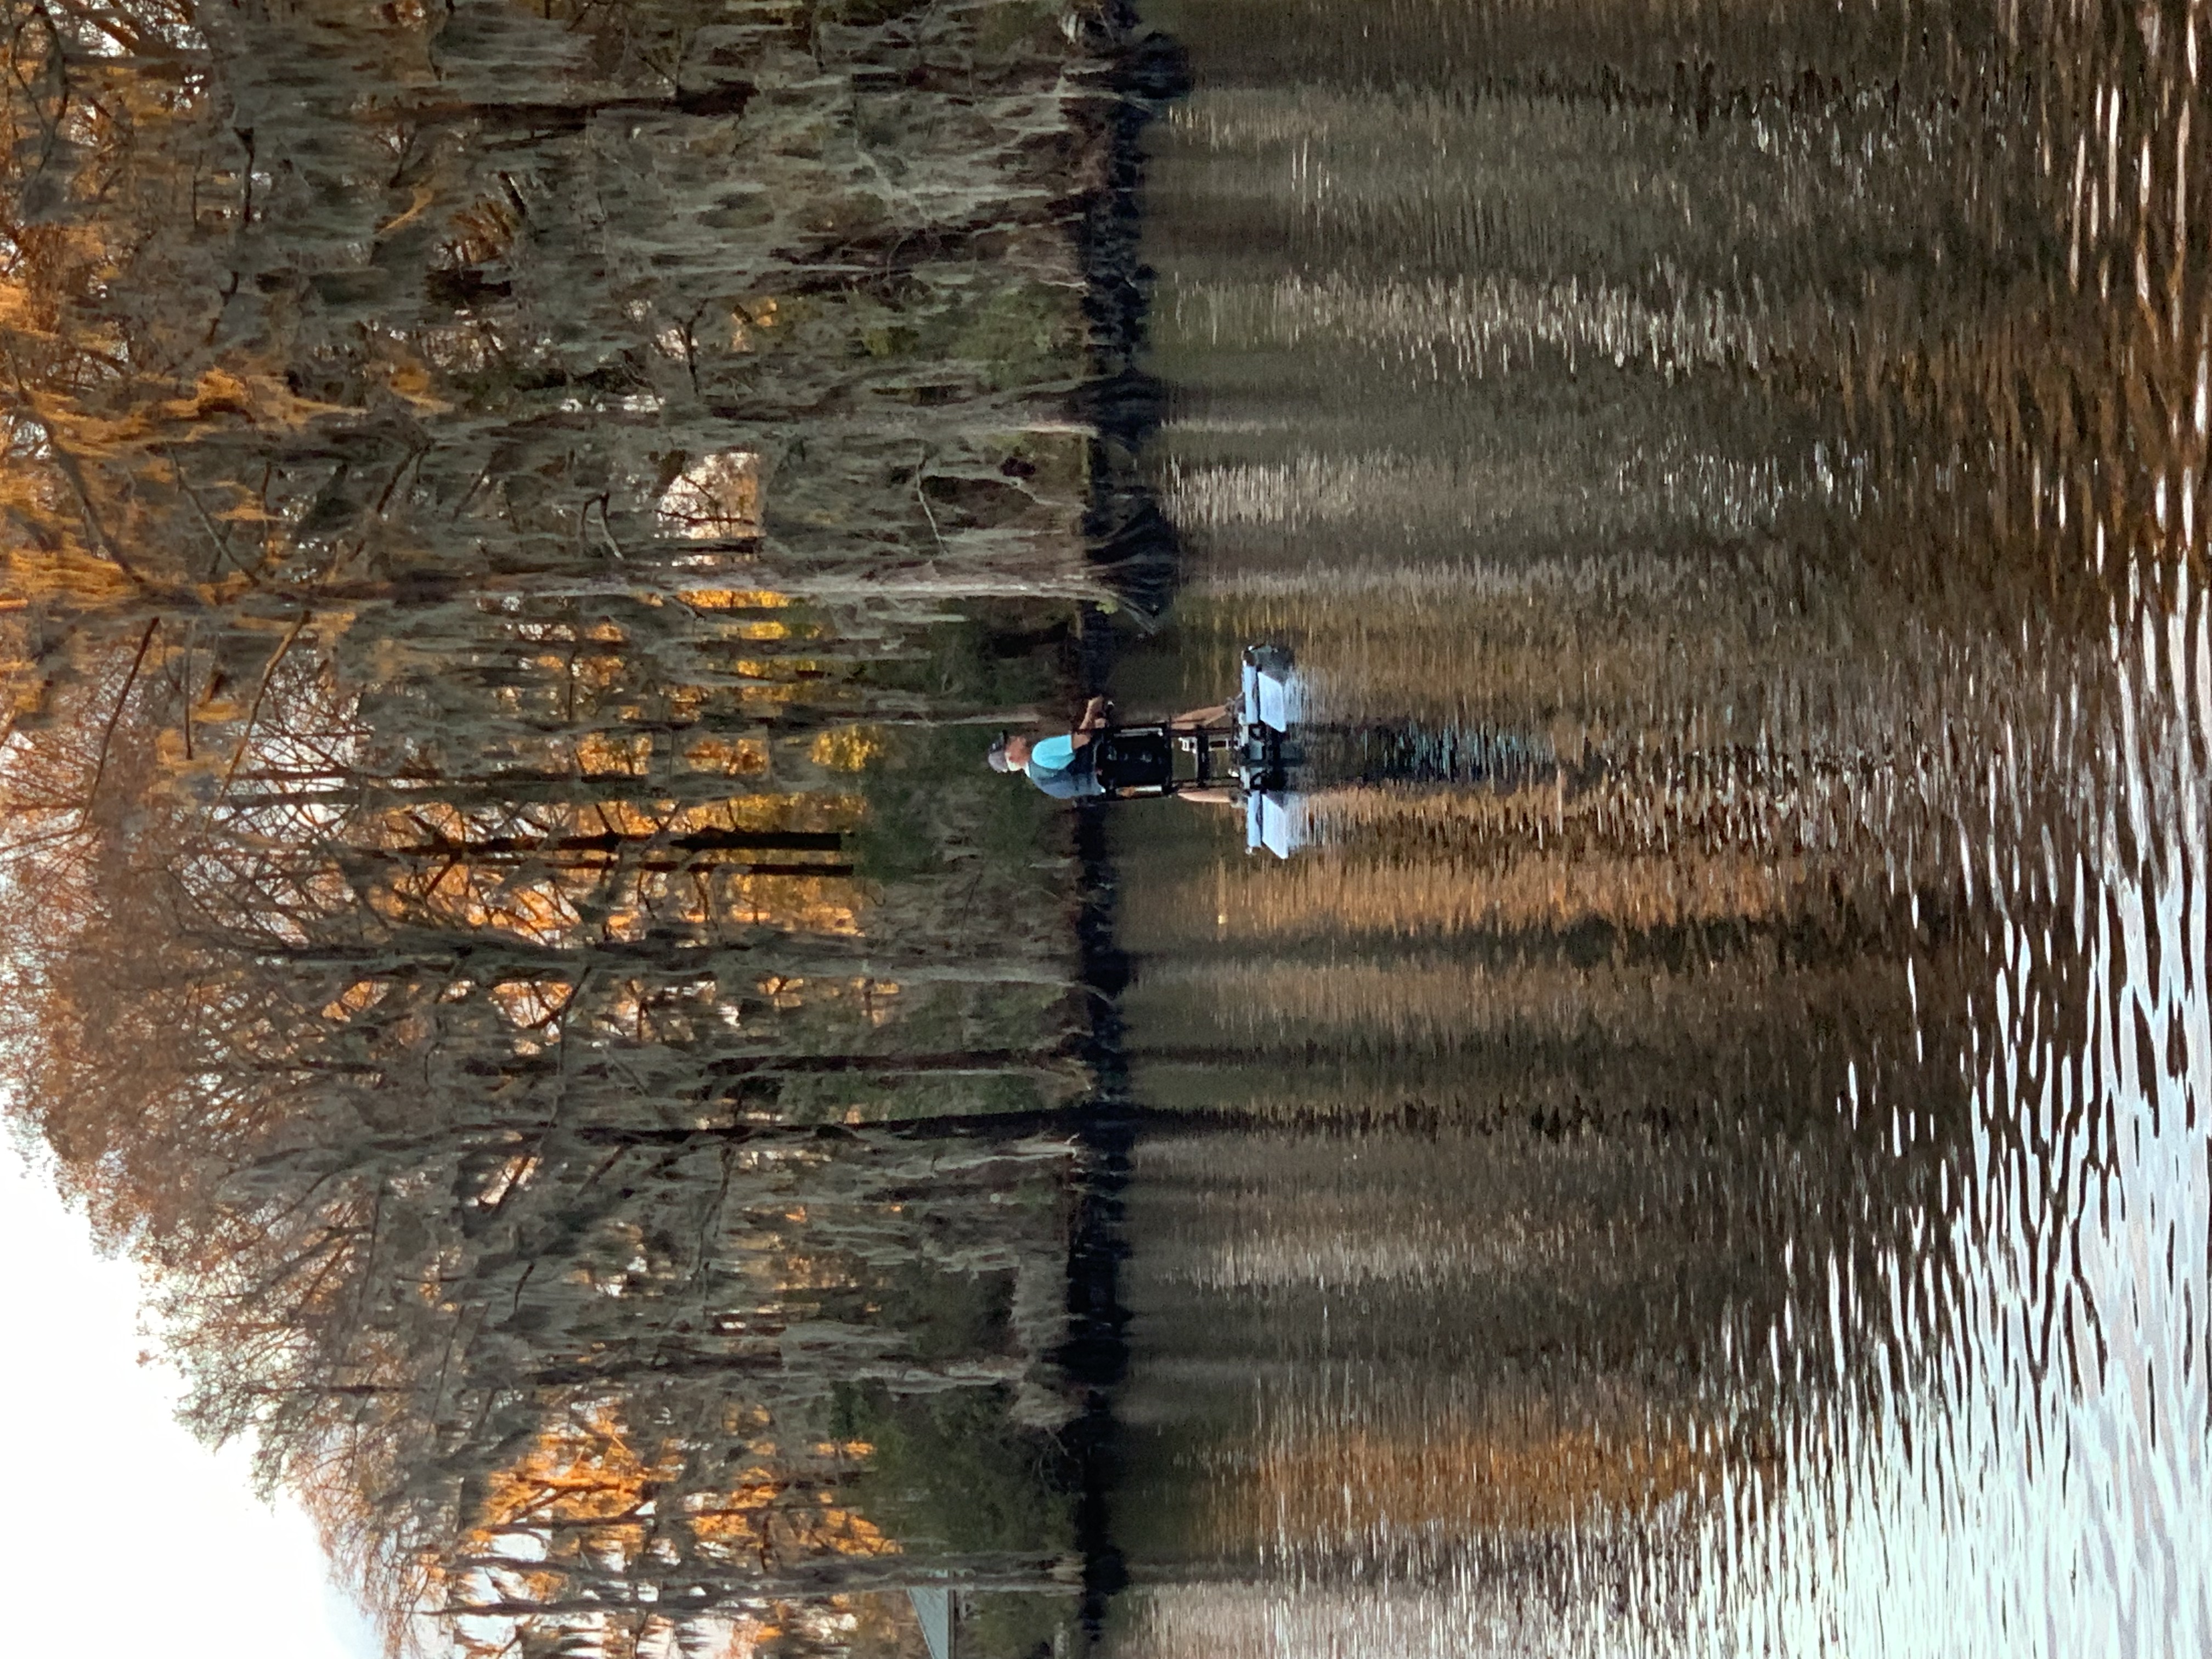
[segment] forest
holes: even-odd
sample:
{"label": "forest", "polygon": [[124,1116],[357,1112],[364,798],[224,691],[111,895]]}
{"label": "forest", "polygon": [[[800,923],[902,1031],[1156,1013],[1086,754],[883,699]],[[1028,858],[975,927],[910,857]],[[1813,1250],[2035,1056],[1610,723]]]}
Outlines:
{"label": "forest", "polygon": [[1099,614],[1126,602],[1148,532],[1119,421],[1134,294],[1124,257],[1133,25],[1119,10],[1046,0],[463,0],[447,5],[9,0],[0,296],[5,430],[0,1042],[8,1110],[112,1247],[148,1264],[198,1432],[252,1440],[264,1479],[301,1492],[398,1649],[526,1656],[921,1652],[909,1589],[957,1587],[969,1651],[1031,1653],[1076,1615],[1082,1389],[1063,1367],[1095,1012],[1079,935],[1082,870],[1067,821],[981,769],[982,728],[1070,692]]}

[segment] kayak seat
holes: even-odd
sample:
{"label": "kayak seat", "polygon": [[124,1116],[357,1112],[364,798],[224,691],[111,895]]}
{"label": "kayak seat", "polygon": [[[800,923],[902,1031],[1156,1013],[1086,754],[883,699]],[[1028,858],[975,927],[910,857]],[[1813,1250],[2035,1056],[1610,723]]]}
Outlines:
{"label": "kayak seat", "polygon": [[1175,757],[1173,741],[1164,725],[1116,728],[1103,732],[1096,739],[1095,775],[1109,793],[1165,793],[1175,784]]}

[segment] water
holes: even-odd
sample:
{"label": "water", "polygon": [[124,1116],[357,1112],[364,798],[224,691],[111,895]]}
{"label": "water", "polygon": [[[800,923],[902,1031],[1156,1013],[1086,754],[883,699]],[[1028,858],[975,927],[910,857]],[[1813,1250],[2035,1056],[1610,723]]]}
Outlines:
{"label": "water", "polygon": [[2203,520],[2212,335],[2200,207],[2207,198],[2206,21],[2196,9],[1185,3],[1149,14],[1190,49],[1196,92],[1156,131],[1146,199],[1154,369],[1170,390],[1153,473],[1187,556],[1169,624],[1120,666],[1126,696],[1204,701],[1249,639],[1292,643],[1330,720],[1490,762],[1380,769],[1313,799],[1319,843],[1287,863],[1246,856],[1231,815],[1165,806],[1115,823],[1133,1093],[1158,1113],[1133,1154],[1123,1293],[1133,1315],[1115,1527],[1133,1575],[1109,1645],[1138,1656],[2179,1654],[2212,1646],[2207,1094],[2212,1085],[2205,843],[2212,657]]}

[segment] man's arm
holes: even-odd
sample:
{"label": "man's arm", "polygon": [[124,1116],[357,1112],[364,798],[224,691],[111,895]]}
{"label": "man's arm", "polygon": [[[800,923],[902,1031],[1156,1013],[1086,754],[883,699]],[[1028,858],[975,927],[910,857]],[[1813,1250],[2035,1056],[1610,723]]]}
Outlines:
{"label": "man's arm", "polygon": [[1081,715],[1070,733],[1072,745],[1079,749],[1087,744],[1092,732],[1106,726],[1110,720],[1110,703],[1104,696],[1094,696],[1089,700]]}

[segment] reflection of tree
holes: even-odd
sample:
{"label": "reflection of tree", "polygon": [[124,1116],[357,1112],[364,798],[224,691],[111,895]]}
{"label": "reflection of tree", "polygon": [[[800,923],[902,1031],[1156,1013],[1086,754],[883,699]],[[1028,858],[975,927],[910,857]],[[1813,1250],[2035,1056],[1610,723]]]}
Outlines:
{"label": "reflection of tree", "polygon": [[[1080,54],[1049,16],[1006,8],[706,9],[641,3],[579,9],[18,9],[6,91],[10,198],[0,270],[12,732],[5,754],[7,1051],[15,1097],[106,1236],[155,1261],[202,1430],[258,1435],[264,1470],[303,1489],[395,1625],[441,1611],[465,1647],[535,1653],[896,1642],[886,1592],[923,1570],[997,1589],[1057,1589],[1070,1549],[1055,1439],[1069,1148],[1052,1115],[1082,1086],[1070,918],[1032,866],[1065,857],[935,721],[1030,696],[1047,684],[1066,600],[1093,590],[1079,548],[1089,441],[1059,406],[1085,343],[1064,179],[1096,135],[1061,74]],[[1005,1455],[966,1464],[963,1492],[914,1455],[961,1425]]]}
{"label": "reflection of tree", "polygon": [[1828,1362],[1830,1328],[1798,1304],[1803,1262],[1871,1285],[1892,1252],[1940,1261],[1947,1247],[1938,1195],[1971,1121],[1960,1069],[1972,975],[1946,971],[1969,902],[1950,872],[1898,891],[1888,872],[1927,826],[1906,811],[1886,825],[1857,822],[1881,769],[1722,752],[1520,789],[1351,789],[1315,799],[1322,844],[1287,866],[1248,860],[1198,830],[1148,836],[1122,917],[1138,970],[1125,1002],[1133,1087],[1144,1102],[1222,1126],[1152,1142],[1132,1188],[1133,1296],[1146,1335],[1127,1405],[1146,1447],[1140,1466],[1209,1470],[1202,1482],[1162,1479],[1129,1498],[1164,1559],[1187,1552],[1324,1576],[1397,1550],[1417,1577],[1448,1558],[1519,1574],[1581,1529],[1653,1526],[1769,1467],[1781,1417],[1806,1395],[1878,1389],[1888,1351],[1870,1334],[1845,1375]]}
{"label": "reflection of tree", "polygon": [[1222,1533],[1256,1534],[1279,1549],[1387,1527],[1512,1534],[1563,1530],[1576,1522],[1649,1511],[1692,1492],[1717,1471],[1720,1459],[1685,1440],[1653,1440],[1620,1425],[1550,1431],[1534,1425],[1481,1434],[1439,1422],[1416,1438],[1392,1440],[1359,1431],[1319,1434],[1268,1449],[1251,1486],[1232,1494],[1249,1509],[1212,1522]]}
{"label": "reflection of tree", "polygon": [[[2057,1445],[2110,1356],[2083,1332],[2085,1238],[2116,1224],[2067,1139],[2098,1140],[2112,1086],[2091,1021],[2126,991],[2086,982],[2123,924],[2097,919],[2112,867],[2171,866],[2172,848],[2124,845],[2115,757],[2154,750],[2161,707],[2189,707],[2206,436],[2185,414],[2201,382],[2202,251],[2182,231],[2206,184],[2204,128],[2164,14],[2052,13],[1995,34],[1969,12],[1633,15],[1605,0],[1534,13],[1473,9],[1409,27],[1320,0],[1283,31],[1230,0],[1173,13],[1209,85],[1152,186],[1164,275],[1161,367],[1195,415],[1162,464],[1172,509],[1201,554],[1180,655],[1202,675],[1231,641],[1291,640],[1342,722],[1399,722],[1468,746],[1502,732],[1559,759],[1553,779],[1460,766],[1462,788],[1354,790],[1314,803],[1322,845],[1279,866],[1177,826],[1122,844],[1131,1073],[1139,1099],[1218,1126],[1146,1144],[1131,1188],[1133,1462],[1160,1474],[1123,1510],[1159,1561],[1271,1567],[1249,1597],[1212,1583],[1129,1650],[1574,1650],[1678,1641],[1676,1584],[1769,1533],[1765,1503],[1800,1514],[1855,1503],[1866,1425],[1911,1420],[1910,1480],[1996,1490],[1990,1467],[1917,1442],[1933,1420]],[[2011,1422],[1955,1379],[1984,1369],[2073,1389],[2046,1423]],[[1986,1336],[1985,1270],[2039,1310]],[[2158,808],[2170,830],[2191,813],[2179,766]],[[1454,778],[1420,754],[1396,776]]]}

